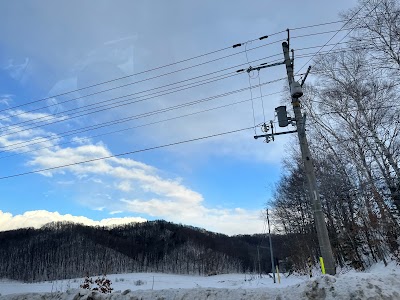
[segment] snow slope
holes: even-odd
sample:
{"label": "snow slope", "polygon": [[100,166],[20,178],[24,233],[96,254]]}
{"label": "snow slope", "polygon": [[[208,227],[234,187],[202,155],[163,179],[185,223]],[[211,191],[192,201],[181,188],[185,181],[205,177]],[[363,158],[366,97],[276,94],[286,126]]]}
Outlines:
{"label": "snow slope", "polygon": [[172,299],[176,300],[185,299],[227,299],[231,300],[240,299],[369,299],[400,299],[400,268],[394,262],[385,267],[381,264],[376,265],[366,272],[357,272],[353,271],[335,276],[320,276],[310,279],[305,276],[291,276],[287,278],[282,276],[280,284],[274,284],[271,278],[267,277],[263,278],[242,274],[233,274],[219,275],[207,277],[178,275],[142,273],[108,275],[113,283],[114,293],[105,295],[85,290],[78,290],[81,279],[28,284],[4,280],[0,282],[0,300],[45,299],[75,300],[82,299],[112,299],[116,300],[139,299],[161,299],[165,300]]}

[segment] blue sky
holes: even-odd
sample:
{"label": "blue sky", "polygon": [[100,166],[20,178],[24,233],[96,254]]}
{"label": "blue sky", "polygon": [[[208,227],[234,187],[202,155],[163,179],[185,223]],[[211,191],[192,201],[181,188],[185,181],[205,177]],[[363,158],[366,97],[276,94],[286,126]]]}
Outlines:
{"label": "blue sky", "polygon": [[[281,43],[286,37],[285,33],[273,34],[292,28],[339,20],[339,12],[355,6],[356,1],[251,1],[124,1],[27,1],[1,1],[2,17],[0,21],[0,142],[0,177],[43,169],[254,126],[252,106],[249,100],[251,95],[249,89],[202,103],[160,113],[155,111],[249,87],[249,75],[236,73],[237,69],[282,59]],[[272,189],[283,171],[281,161],[289,147],[296,147],[295,139],[285,135],[268,144],[253,139],[254,129],[184,144],[7,179],[0,179],[0,230],[39,225],[52,220],[71,220],[94,224],[103,224],[160,219],[191,225],[229,234],[255,233],[263,230],[261,211],[272,195]],[[274,119],[274,108],[284,100],[286,80],[253,88],[255,124]],[[291,47],[297,49],[325,44],[334,33],[304,36],[308,34],[340,29],[341,23],[291,31]],[[251,86],[286,77],[283,65],[252,74]],[[268,34],[269,39],[253,41],[235,49],[229,47],[237,43],[243,43]],[[298,57],[294,65],[297,70],[309,59]],[[221,49],[225,49],[209,55],[179,63],[183,60]],[[122,77],[126,78],[88,88],[92,85]],[[331,42],[335,43],[344,36],[345,32],[337,35]],[[296,51],[297,56],[318,50]],[[264,114],[260,98],[261,91],[263,95]],[[172,66],[148,71],[167,64]],[[223,74],[232,77],[217,80]],[[137,116],[151,112],[150,117]]]}

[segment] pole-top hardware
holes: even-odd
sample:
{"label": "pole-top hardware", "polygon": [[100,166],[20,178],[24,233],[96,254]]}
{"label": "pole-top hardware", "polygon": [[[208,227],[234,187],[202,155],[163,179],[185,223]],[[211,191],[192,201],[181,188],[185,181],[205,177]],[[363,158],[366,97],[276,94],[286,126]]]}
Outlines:
{"label": "pole-top hardware", "polygon": [[248,73],[249,73],[257,68],[253,68],[252,66],[249,66],[246,71]]}
{"label": "pole-top hardware", "polygon": [[261,126],[261,131],[266,133],[267,132],[269,131],[270,127],[265,123],[264,122]]}
{"label": "pole-top hardware", "polygon": [[289,28],[286,29],[287,33],[287,43],[289,49],[290,37],[290,32]]}
{"label": "pole-top hardware", "polygon": [[302,88],[308,75],[311,69],[311,66],[309,66],[302,81],[300,85],[301,85]]}

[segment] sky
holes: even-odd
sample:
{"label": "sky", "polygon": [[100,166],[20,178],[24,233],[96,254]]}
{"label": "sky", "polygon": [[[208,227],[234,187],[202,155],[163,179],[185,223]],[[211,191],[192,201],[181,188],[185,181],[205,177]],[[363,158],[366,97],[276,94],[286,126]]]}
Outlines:
{"label": "sky", "polygon": [[[344,23],[294,29],[339,20],[339,14],[356,5],[356,1],[341,0],[274,1],[185,1],[84,1],[10,0],[0,2],[0,125],[0,231],[30,226],[38,227],[52,221],[72,221],[92,225],[122,224],[127,222],[163,219],[230,235],[260,233],[265,229],[262,211],[273,196],[273,189],[284,171],[282,161],[290,147],[297,147],[295,136],[283,135],[268,144],[253,138],[254,134],[262,134],[259,124],[275,119],[274,109],[288,99],[285,66],[281,65],[247,73],[235,71],[262,64],[283,61],[281,43],[287,39],[286,29],[290,28],[290,47],[295,50],[295,72],[304,73],[313,54],[333,36],[329,44],[339,42],[347,32],[336,33]],[[290,126],[276,131],[294,130]]]}

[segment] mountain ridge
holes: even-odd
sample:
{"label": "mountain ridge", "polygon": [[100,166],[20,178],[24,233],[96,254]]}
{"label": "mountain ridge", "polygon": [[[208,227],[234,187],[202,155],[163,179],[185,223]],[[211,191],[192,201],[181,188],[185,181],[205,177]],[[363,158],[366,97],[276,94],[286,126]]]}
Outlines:
{"label": "mountain ridge", "polygon": [[83,277],[88,274],[92,275],[108,273],[149,272],[159,272],[181,274],[193,274],[204,275],[224,273],[238,273],[257,270],[263,272],[270,269],[269,258],[267,251],[263,251],[260,257],[256,247],[265,239],[264,235],[242,235],[230,237],[226,235],[207,231],[201,228],[168,222],[160,220],[107,227],[99,226],[94,227],[68,222],[51,222],[38,229],[28,228],[0,232],[0,277],[28,282]]}

